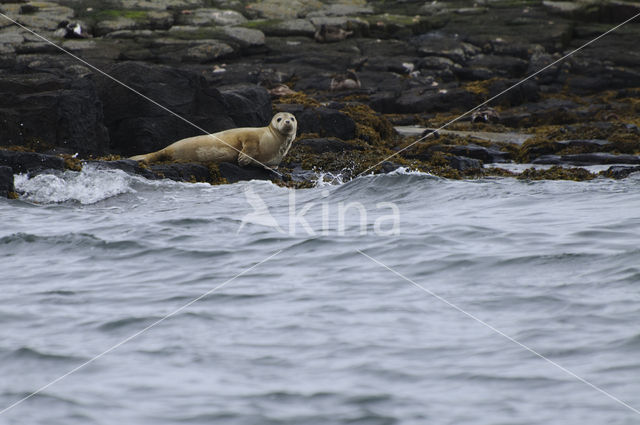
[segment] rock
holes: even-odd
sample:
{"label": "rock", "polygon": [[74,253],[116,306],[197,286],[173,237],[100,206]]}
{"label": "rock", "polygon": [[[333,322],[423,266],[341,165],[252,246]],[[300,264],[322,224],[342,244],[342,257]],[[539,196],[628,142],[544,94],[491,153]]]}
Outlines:
{"label": "rock", "polygon": [[607,140],[597,139],[583,139],[579,140],[565,140],[553,142],[559,146],[559,148],[573,147],[577,147],[591,149],[595,150],[611,144],[611,142]]}
{"label": "rock", "polygon": [[270,21],[264,21],[264,24],[258,25],[259,29],[268,36],[287,37],[304,36],[312,38],[316,31],[315,27],[308,19],[290,19],[276,22]]}
{"label": "rock", "polygon": [[248,4],[246,7],[247,13],[254,13],[259,17],[269,19],[293,19],[306,16],[306,14],[312,11],[320,9],[323,5],[320,1],[316,0],[263,0],[261,1]]}
{"label": "rock", "polygon": [[314,153],[321,154],[321,153],[332,152],[336,153],[341,152],[355,150],[363,150],[363,147],[348,143],[341,140],[328,138],[314,138],[310,139],[302,139],[295,142],[295,146],[302,146],[308,148]]}
{"label": "rock", "polygon": [[580,9],[583,5],[578,2],[568,1],[548,1],[546,0],[541,3],[551,12],[558,14],[569,15],[574,12]]}
{"label": "rock", "polygon": [[11,167],[13,174],[26,173],[30,173],[45,170],[65,170],[65,163],[63,159],[57,156],[43,154],[31,152],[20,152],[16,151],[0,150],[0,166]]}
{"label": "rock", "polygon": [[462,156],[451,156],[447,158],[451,167],[457,170],[462,171],[473,169],[478,169],[483,168],[482,162],[476,159],[469,158]]}
{"label": "rock", "polygon": [[470,70],[463,68],[458,73],[463,77],[467,77],[472,70],[477,69],[486,70],[487,74],[488,75],[500,77],[521,77],[526,71],[528,67],[528,62],[522,59],[503,55],[492,55],[478,54],[468,61],[467,65],[472,69]]}
{"label": "rock", "polygon": [[368,30],[370,24],[365,20],[355,17],[338,16],[334,17],[321,16],[318,16],[310,18],[311,23],[318,29],[323,26],[339,29],[349,30],[361,33]]}
{"label": "rock", "polygon": [[234,42],[238,44],[243,48],[262,46],[265,44],[265,34],[261,31],[255,29],[251,29],[240,27],[225,27],[223,30],[224,34],[230,38]]}
{"label": "rock", "polygon": [[533,164],[554,165],[559,165],[563,163],[562,158],[560,155],[543,155],[539,157],[530,162]]}
{"label": "rock", "polygon": [[111,138],[111,148],[116,152],[127,156],[155,151],[183,138],[202,134],[203,130],[210,133],[237,127],[261,127],[267,125],[272,116],[270,96],[264,88],[248,85],[213,88],[198,74],[181,69],[130,62],[125,62],[111,67],[108,71],[111,75],[184,118],[179,118],[111,80],[101,80],[99,92],[104,105],[104,116]]}
{"label": "rock", "polygon": [[267,126],[271,121],[273,114],[271,108],[271,98],[268,92],[265,88],[249,84],[238,84],[228,86],[220,87],[218,91],[225,106],[225,112],[233,121],[236,127],[260,127]]}
{"label": "rock", "polygon": [[247,22],[247,19],[239,12],[232,10],[223,10],[211,8],[200,8],[194,10],[187,14],[179,14],[176,23],[180,25],[205,26],[218,26],[241,25]]}
{"label": "rock", "polygon": [[149,179],[153,179],[157,178],[156,174],[147,168],[141,167],[137,161],[131,160],[118,160],[110,161],[94,160],[84,161],[84,163],[92,166],[98,169],[118,169],[126,172],[130,174],[139,175]]}
{"label": "rock", "polygon": [[13,196],[15,192],[14,181],[14,176],[13,169],[8,166],[0,166],[0,197],[8,198]]}
{"label": "rock", "polygon": [[21,6],[17,16],[13,16],[16,21],[37,32],[41,32],[44,30],[52,32],[56,29],[61,21],[73,19],[74,11],[69,7],[62,6],[53,2],[43,2],[34,2]]}
{"label": "rock", "polygon": [[[529,102],[537,102],[540,98],[540,90],[538,85],[535,81],[529,80],[521,83],[520,80],[497,80],[489,85],[487,98],[492,98],[500,94],[500,97],[496,99],[495,103],[505,106],[517,106]],[[508,88],[509,90],[505,92]]]}
{"label": "rock", "polygon": [[174,23],[173,13],[165,11],[126,10],[121,12],[114,11],[112,14],[110,11],[99,12],[96,16],[97,21],[93,29],[94,36],[103,36],[112,32],[126,30],[140,30],[144,29],[155,30],[168,30]]}
{"label": "rock", "polygon": [[233,53],[233,48],[225,43],[215,40],[205,40],[191,47],[187,48],[182,57],[182,62],[193,62],[203,64],[210,63],[227,56]]}
{"label": "rock", "polygon": [[308,18],[312,17],[327,16],[353,16],[370,15],[374,13],[374,9],[370,6],[358,4],[332,4],[328,5],[317,11],[311,12],[307,14]]}
{"label": "rock", "polygon": [[435,90],[435,89],[414,88],[404,92],[390,105],[382,105],[377,98],[371,97],[371,105],[376,111],[384,113],[413,113],[436,112],[449,112],[453,110],[468,110],[480,103],[478,95],[460,88]]}
{"label": "rock", "polygon": [[382,173],[390,173],[402,167],[400,164],[395,163],[391,161],[383,161],[381,165],[381,169]]}
{"label": "rock", "polygon": [[480,53],[480,49],[473,45],[454,38],[445,37],[441,33],[433,34],[427,33],[412,39],[412,43],[418,50],[419,55],[424,56],[437,56],[447,58],[461,65],[465,65],[468,60],[474,56]]}
{"label": "rock", "polygon": [[343,140],[350,140],[356,138],[356,129],[355,122],[347,115],[337,110],[324,107],[315,107],[313,108],[306,108],[296,115],[298,122],[298,134],[311,133],[315,133],[322,137],[336,137]]}
{"label": "rock", "polygon": [[28,145],[55,146],[65,148],[74,152],[100,154],[107,152],[109,141],[108,134],[103,124],[103,116],[102,107],[92,78],[88,76],[78,78],[72,75],[58,77],[53,73],[32,73],[19,75],[4,75],[0,80],[0,145]]}
{"label": "rock", "polygon": [[264,168],[251,166],[247,167],[241,167],[235,164],[229,163],[219,163],[219,169],[222,177],[226,179],[230,183],[234,183],[239,181],[256,180],[281,180],[280,176],[272,171]]}
{"label": "rock", "polygon": [[582,165],[620,164],[640,164],[640,156],[630,155],[625,154],[619,155],[604,153],[580,153],[582,154],[560,155],[544,155],[531,162],[534,164],[568,164],[581,166]]}
{"label": "rock", "polygon": [[640,172],[640,166],[630,167],[632,166],[612,166],[605,170],[600,173],[600,174],[606,177],[616,179],[622,179],[627,177],[633,173]]}
{"label": "rock", "polygon": [[112,19],[108,20],[104,20],[97,22],[93,29],[93,33],[97,36],[103,36],[110,33],[115,32],[127,30],[136,30],[144,28],[136,20],[124,17],[119,17]]}
{"label": "rock", "polygon": [[150,166],[152,172],[159,178],[167,178],[175,181],[192,182],[209,182],[211,179],[211,174],[208,167],[200,164],[192,163],[176,163],[172,164],[159,164]]}
{"label": "rock", "polygon": [[480,160],[486,163],[495,163],[508,162],[511,158],[510,153],[501,151],[497,149],[483,147],[472,143],[467,145],[437,145],[430,148],[433,151],[440,151],[449,153],[456,155]]}

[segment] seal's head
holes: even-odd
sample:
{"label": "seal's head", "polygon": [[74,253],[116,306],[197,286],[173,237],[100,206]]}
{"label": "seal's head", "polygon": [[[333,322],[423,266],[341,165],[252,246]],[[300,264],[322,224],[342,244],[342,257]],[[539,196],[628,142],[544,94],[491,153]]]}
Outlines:
{"label": "seal's head", "polygon": [[287,136],[291,135],[295,135],[297,130],[297,122],[293,114],[284,112],[281,112],[274,115],[270,124],[271,127],[280,133]]}

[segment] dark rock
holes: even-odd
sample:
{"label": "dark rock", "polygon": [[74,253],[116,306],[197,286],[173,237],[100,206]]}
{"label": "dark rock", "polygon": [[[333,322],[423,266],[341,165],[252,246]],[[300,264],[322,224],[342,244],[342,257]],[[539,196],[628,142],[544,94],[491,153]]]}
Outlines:
{"label": "dark rock", "polygon": [[83,154],[102,154],[107,151],[109,140],[107,131],[103,123],[103,110],[94,83],[90,77],[71,78],[67,77],[58,77],[52,74],[4,75],[0,81],[0,145],[28,145],[37,144],[61,147]]}
{"label": "dark rock", "polygon": [[543,155],[530,162],[533,164],[558,165],[559,165],[563,163],[562,157],[559,155]]}
{"label": "dark rock", "polygon": [[14,181],[14,174],[12,168],[8,166],[0,166],[0,197],[9,197],[15,192]]}
{"label": "dark rock", "polygon": [[630,155],[618,155],[606,153],[580,153],[582,154],[560,155],[544,155],[532,161],[533,164],[551,164],[555,165],[564,164],[568,164],[581,166],[586,165],[617,164],[640,164],[640,156]]}
{"label": "dark rock", "polygon": [[174,164],[159,164],[151,166],[151,171],[159,178],[167,178],[175,181],[192,182],[209,182],[211,179],[210,169],[203,165],[194,163],[176,163]]}
{"label": "dark rock", "polygon": [[382,103],[380,98],[371,97],[371,105],[376,111],[384,113],[412,113],[435,112],[449,112],[453,110],[465,110],[475,107],[481,100],[477,95],[466,90],[458,88],[433,90],[433,89],[417,88],[403,92],[399,97],[393,99],[387,99]]}
{"label": "dark rock", "polygon": [[627,166],[612,166],[605,170],[600,173],[600,174],[606,177],[616,179],[622,179],[627,177],[631,174],[636,172],[640,172],[640,166],[633,166],[635,167]]}
{"label": "dark rock", "polygon": [[131,160],[125,160],[105,161],[97,160],[95,161],[86,161],[86,164],[90,164],[98,169],[118,169],[130,174],[138,175],[142,176],[146,178],[153,179],[158,178],[152,171],[147,168],[141,167],[137,161]]}
{"label": "dark rock", "polygon": [[577,147],[594,149],[599,149],[612,143],[607,140],[597,139],[583,139],[579,140],[566,140],[553,142],[563,147]]}
{"label": "dark rock", "polygon": [[234,123],[236,127],[260,127],[268,125],[272,118],[271,101],[271,97],[266,89],[258,86],[246,84],[239,84],[237,85],[220,87],[219,92],[225,105],[227,113]]}
{"label": "dark rock", "polygon": [[447,58],[459,64],[464,65],[472,57],[480,52],[480,49],[470,44],[451,37],[446,37],[442,34],[438,33],[427,33],[412,39],[412,43],[418,50],[420,56],[438,56]]}
{"label": "dark rock", "polygon": [[314,108],[306,108],[301,112],[296,115],[298,122],[298,134],[311,133],[315,133],[323,137],[336,137],[343,140],[350,140],[356,138],[356,129],[355,122],[347,115],[337,110],[323,107],[318,107]]}
{"label": "dark rock", "polygon": [[11,168],[14,174],[31,172],[35,172],[47,169],[58,170],[65,170],[65,162],[61,157],[30,152],[18,152],[14,151],[0,150],[0,166],[7,166]]}
{"label": "dark rock", "polygon": [[383,173],[390,173],[402,167],[400,164],[395,163],[391,161],[383,161],[381,165],[381,169]]}
{"label": "dark rock", "polygon": [[476,169],[483,168],[482,162],[476,159],[469,158],[462,156],[452,156],[448,158],[450,166],[455,169],[461,171],[472,169]]}
{"label": "dark rock", "polygon": [[474,144],[469,144],[467,145],[437,145],[430,148],[433,151],[440,151],[449,153],[456,155],[480,160],[486,163],[493,163],[506,162],[511,159],[510,153],[501,151],[495,148],[488,148]]}
{"label": "dark rock", "polygon": [[624,155],[618,155],[606,153],[582,153],[584,154],[563,155],[562,160],[573,165],[618,164],[640,164],[640,156],[622,154]]}
{"label": "dark rock", "polygon": [[363,150],[363,147],[348,143],[338,139],[322,138],[314,138],[312,139],[302,139],[295,142],[296,145],[309,148],[313,153],[340,152],[355,150]]}
{"label": "dark rock", "polygon": [[235,164],[229,163],[219,163],[220,174],[230,183],[234,183],[239,181],[258,180],[281,180],[280,176],[272,171],[261,167],[250,166],[246,167],[241,167]]}
{"label": "dark rock", "polygon": [[[528,102],[537,102],[540,98],[540,91],[538,84],[531,80],[520,83],[520,80],[498,80],[489,85],[489,89],[488,98],[492,98],[496,96],[501,95],[496,99],[496,103],[506,106],[516,106]],[[510,88],[515,85],[515,87]]]}
{"label": "dark rock", "polygon": [[[499,55],[488,55],[480,54],[473,57],[468,63],[468,67],[473,68],[491,70],[494,75],[500,77],[511,77],[511,78],[523,76],[528,66],[528,62],[522,59],[509,56]],[[469,68],[463,68],[459,71],[463,71]]]}
{"label": "dark rock", "polygon": [[111,75],[169,110],[179,115],[182,119],[119,84],[109,80],[101,80],[100,89],[100,96],[104,104],[105,123],[109,129],[112,149],[123,155],[132,155],[158,150],[180,139],[197,135],[207,132],[211,133],[235,127],[262,127],[268,124],[272,116],[270,96],[265,89],[248,85],[227,87],[217,89],[209,86],[203,78],[194,72],[162,66],[130,62],[114,65],[109,71]]}

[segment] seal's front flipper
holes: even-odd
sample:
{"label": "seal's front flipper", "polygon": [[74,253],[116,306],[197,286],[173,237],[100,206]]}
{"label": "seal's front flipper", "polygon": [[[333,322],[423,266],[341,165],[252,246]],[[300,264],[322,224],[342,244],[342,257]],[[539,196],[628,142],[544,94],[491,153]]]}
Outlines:
{"label": "seal's front flipper", "polygon": [[247,166],[251,164],[261,165],[256,159],[259,153],[259,140],[245,140],[242,144],[242,149],[238,156],[238,164],[242,166]]}

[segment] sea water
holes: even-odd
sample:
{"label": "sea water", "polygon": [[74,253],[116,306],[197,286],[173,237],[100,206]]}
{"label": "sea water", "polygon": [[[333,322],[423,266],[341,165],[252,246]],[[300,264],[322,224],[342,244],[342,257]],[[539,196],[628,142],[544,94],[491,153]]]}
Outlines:
{"label": "sea water", "polygon": [[296,191],[259,180],[219,186],[146,180],[117,171],[86,169],[82,172],[15,177],[21,199],[0,201],[0,411],[0,424],[61,424],[292,424],[640,424],[640,191],[640,178],[583,182],[549,181],[530,182],[509,178],[454,181],[403,171]]}

